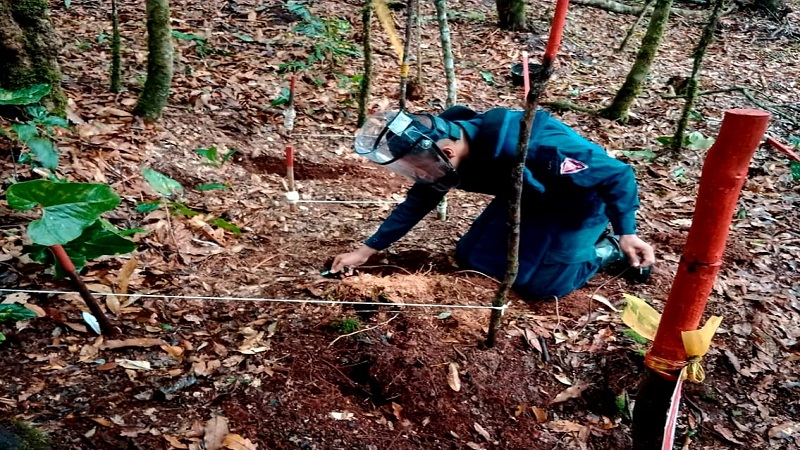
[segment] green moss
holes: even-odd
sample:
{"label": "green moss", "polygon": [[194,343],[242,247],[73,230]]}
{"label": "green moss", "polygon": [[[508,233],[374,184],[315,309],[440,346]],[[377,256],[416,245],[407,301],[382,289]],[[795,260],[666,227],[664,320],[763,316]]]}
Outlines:
{"label": "green moss", "polygon": [[49,436],[30,424],[20,421],[0,421],[0,448],[11,450],[51,450],[51,444]]}
{"label": "green moss", "polygon": [[11,2],[11,10],[14,15],[16,20],[36,20],[44,15],[48,7],[48,4],[46,0],[15,0]]}

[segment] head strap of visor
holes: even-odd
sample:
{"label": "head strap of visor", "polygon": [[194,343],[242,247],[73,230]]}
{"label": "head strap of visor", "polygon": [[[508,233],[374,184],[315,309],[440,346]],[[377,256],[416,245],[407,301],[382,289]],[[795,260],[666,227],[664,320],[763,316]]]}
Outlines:
{"label": "head strap of visor", "polygon": [[[421,141],[426,139],[431,141],[432,147],[439,151],[436,144],[439,140],[446,139],[457,140],[461,138],[462,129],[458,125],[454,123],[429,114],[424,114],[414,115],[408,114],[401,110],[397,114],[387,125],[381,132],[374,144],[374,149],[381,143],[383,139],[389,140],[396,136],[402,136],[407,130],[411,129],[416,130],[419,134],[418,141],[408,147],[406,151],[396,153],[392,159],[380,165],[387,165],[393,163],[404,156]],[[431,124],[431,127],[425,125],[418,119],[414,116],[421,117],[427,117]]]}

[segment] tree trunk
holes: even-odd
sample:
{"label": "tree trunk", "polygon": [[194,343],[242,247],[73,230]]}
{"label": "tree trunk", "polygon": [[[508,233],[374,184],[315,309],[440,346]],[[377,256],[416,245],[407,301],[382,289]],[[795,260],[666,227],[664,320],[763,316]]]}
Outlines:
{"label": "tree trunk", "polygon": [[147,0],[146,12],[147,16],[148,42],[148,71],[145,85],[134,110],[135,114],[147,120],[158,120],[168,100],[173,74],[173,46],[171,33],[169,4],[168,0]]}
{"label": "tree trunk", "polygon": [[62,78],[57,58],[61,43],[47,14],[48,4],[46,0],[0,0],[0,88],[8,90],[16,90],[38,84],[47,84],[51,86],[51,93],[41,101],[53,114],[64,114],[67,102],[67,98],[60,86]]}
{"label": "tree trunk", "polygon": [[405,39],[402,60],[400,70],[400,81],[399,104],[400,110],[405,110],[406,106],[409,69],[408,63],[412,37],[413,37],[413,28],[415,17],[415,2],[418,0],[407,0]]}
{"label": "tree trunk", "polygon": [[694,105],[698,88],[698,78],[704,56],[708,45],[712,42],[719,18],[723,3],[723,0],[715,0],[714,8],[712,13],[694,52],[695,57],[691,76],[688,82],[685,104],[674,135],[672,145],[673,156],[677,156],[682,148],[684,136],[688,121],[689,115]]}
{"label": "tree trunk", "polygon": [[500,28],[512,31],[522,31],[526,29],[525,12],[525,0],[496,0],[496,5],[498,17],[498,25]]}
{"label": "tree trunk", "polygon": [[651,18],[647,31],[643,39],[635,61],[624,83],[617,93],[611,105],[601,110],[600,116],[626,123],[631,104],[640,92],[646,77],[654,60],[667,24],[673,0],[657,0]]}
{"label": "tree trunk", "polygon": [[118,17],[116,0],[111,0],[112,40],[112,59],[110,81],[110,90],[115,93],[121,92],[121,38],[119,26],[119,17]]}
{"label": "tree trunk", "polygon": [[365,0],[362,12],[362,19],[363,31],[362,40],[363,44],[364,70],[360,85],[357,125],[359,128],[365,123],[368,112],[368,104],[371,84],[372,64],[371,30],[372,4],[372,0]]}

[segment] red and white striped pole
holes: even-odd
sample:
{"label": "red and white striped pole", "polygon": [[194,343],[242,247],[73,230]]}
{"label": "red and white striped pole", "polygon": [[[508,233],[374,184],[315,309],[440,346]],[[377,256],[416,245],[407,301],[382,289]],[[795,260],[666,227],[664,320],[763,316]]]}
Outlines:
{"label": "red and white striped pole", "polygon": [[296,116],[294,105],[294,98],[296,77],[292,73],[290,84],[289,98],[288,105],[284,112],[284,125],[287,131],[287,138],[290,140],[285,149],[286,171],[288,192],[286,193],[286,197],[292,211],[296,210],[296,205],[299,199],[299,194],[296,190],[294,172],[294,150],[291,141],[291,136],[294,124],[294,120]]}

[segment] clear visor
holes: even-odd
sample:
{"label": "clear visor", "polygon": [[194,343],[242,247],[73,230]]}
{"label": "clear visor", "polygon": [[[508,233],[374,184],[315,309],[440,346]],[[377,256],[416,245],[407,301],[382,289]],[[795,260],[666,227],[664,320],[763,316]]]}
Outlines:
{"label": "clear visor", "polygon": [[415,181],[433,185],[442,190],[450,189],[458,184],[458,178],[455,169],[444,154],[425,130],[426,124],[432,123],[428,116],[413,116],[402,112],[380,114],[369,118],[367,122],[359,131],[355,140],[355,152],[371,160]]}

